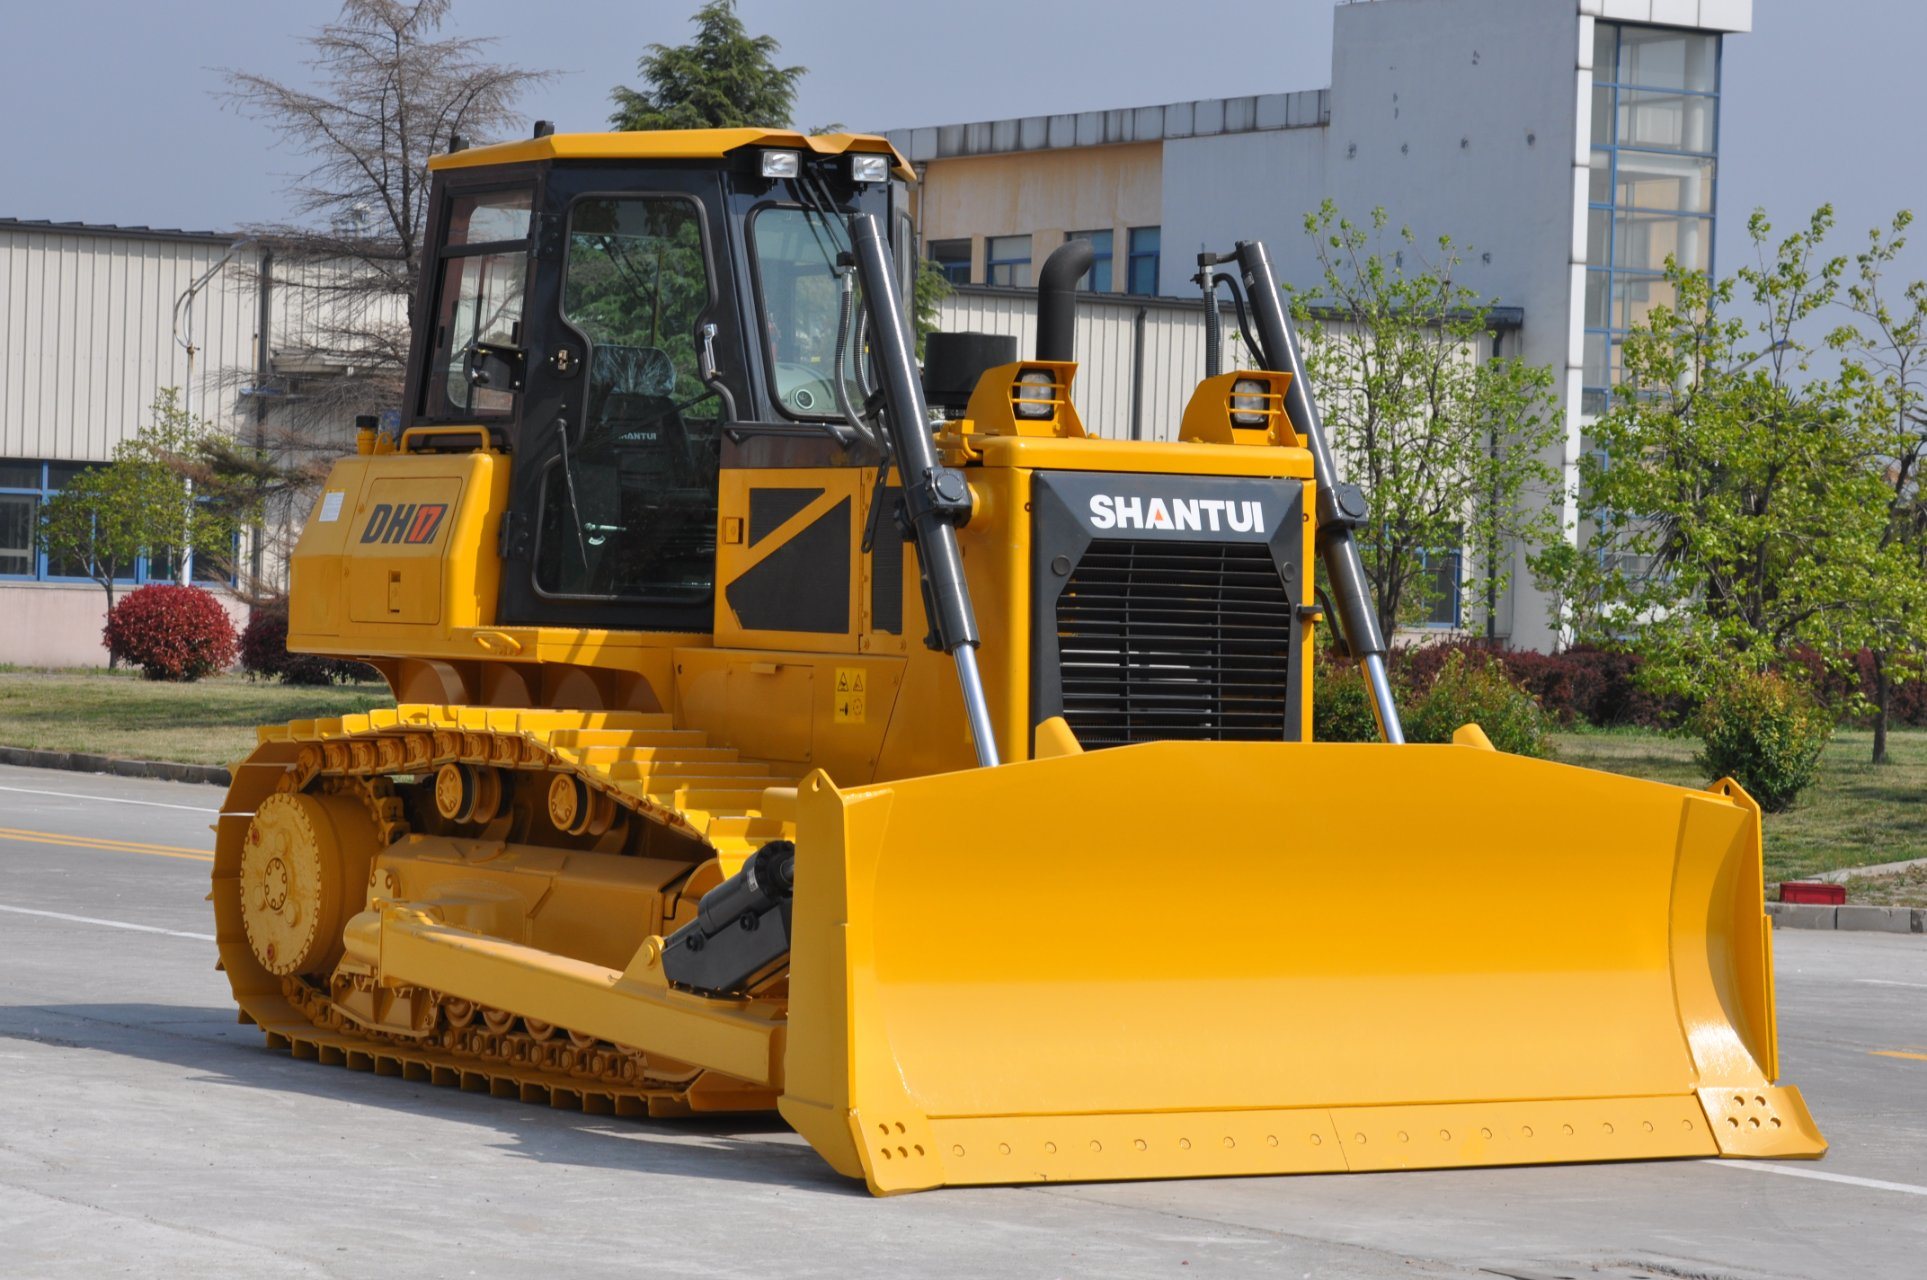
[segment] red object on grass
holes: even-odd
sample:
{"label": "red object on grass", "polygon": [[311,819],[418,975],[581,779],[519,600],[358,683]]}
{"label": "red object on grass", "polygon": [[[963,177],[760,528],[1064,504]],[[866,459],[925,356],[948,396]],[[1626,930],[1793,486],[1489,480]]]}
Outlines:
{"label": "red object on grass", "polygon": [[1844,885],[1824,882],[1781,882],[1780,889],[1782,902],[1827,905],[1843,905],[1847,899]]}

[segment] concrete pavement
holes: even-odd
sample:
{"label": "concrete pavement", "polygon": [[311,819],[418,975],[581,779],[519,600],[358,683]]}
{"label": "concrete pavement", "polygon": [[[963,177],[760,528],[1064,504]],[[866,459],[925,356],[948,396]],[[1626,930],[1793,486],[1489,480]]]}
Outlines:
{"label": "concrete pavement", "polygon": [[1802,1088],[1834,1150],[1820,1163],[1694,1162],[944,1191],[878,1201],[833,1174],[776,1119],[632,1122],[554,1111],[305,1063],[265,1051],[256,1030],[237,1025],[214,956],[204,860],[219,791],[206,787],[0,767],[0,1275],[206,1274],[523,1276],[536,1269],[574,1275],[779,1276],[1420,1276],[1750,1277],[1917,1276],[1927,1252],[1927,945],[1908,937],[1833,932],[1777,934],[1783,1071]]}

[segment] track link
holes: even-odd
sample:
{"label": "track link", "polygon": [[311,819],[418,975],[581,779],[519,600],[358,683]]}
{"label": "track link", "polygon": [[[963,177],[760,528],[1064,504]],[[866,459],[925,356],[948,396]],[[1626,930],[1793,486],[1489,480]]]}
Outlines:
{"label": "track link", "polygon": [[241,916],[239,878],[242,849],[256,806],[270,794],[309,791],[359,794],[373,819],[383,848],[409,833],[405,808],[392,779],[425,775],[449,762],[575,776],[604,802],[695,841],[728,875],[764,841],[785,836],[785,826],[760,812],[765,789],[795,784],[795,776],[710,744],[699,731],[677,729],[668,715],[404,705],[360,715],[262,728],[257,750],[238,766],[218,823],[213,885],[219,953],[244,1021],[261,1027],[270,1047],[303,1059],[593,1114],[649,1117],[772,1108],[773,1092],[647,1054],[428,992],[396,992],[416,1004],[418,1034],[404,1035],[362,1026],[317,981],[277,977],[262,968],[250,948]]}

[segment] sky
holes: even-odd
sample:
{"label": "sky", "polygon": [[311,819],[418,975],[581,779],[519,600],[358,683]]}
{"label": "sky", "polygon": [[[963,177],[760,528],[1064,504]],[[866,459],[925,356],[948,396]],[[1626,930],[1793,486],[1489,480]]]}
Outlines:
{"label": "sky", "polygon": [[[0,216],[226,230],[284,215],[283,186],[302,165],[266,128],[221,102],[222,68],[240,67],[299,82],[305,73],[300,36],[337,11],[331,0],[67,0],[10,6],[0,53],[0,113],[14,133],[0,166]],[[797,123],[875,129],[1324,87],[1330,82],[1332,0],[1215,0],[1207,7],[1140,0],[739,0],[746,25],[781,41],[783,63],[809,67],[797,103]],[[1747,213],[1760,206],[1788,229],[1824,200],[1837,206],[1845,252],[1901,207],[1927,212],[1927,140],[1917,58],[1927,43],[1927,6],[1912,0],[1755,0],[1755,31],[1726,43],[1718,259],[1722,274],[1740,264]],[[647,43],[685,41],[698,0],[455,0],[446,30],[496,38],[499,59],[559,73],[522,103],[530,118],[552,118],[563,131],[602,128],[611,85],[636,83],[635,64]],[[1927,229],[1906,263],[1911,275],[1927,276]]]}

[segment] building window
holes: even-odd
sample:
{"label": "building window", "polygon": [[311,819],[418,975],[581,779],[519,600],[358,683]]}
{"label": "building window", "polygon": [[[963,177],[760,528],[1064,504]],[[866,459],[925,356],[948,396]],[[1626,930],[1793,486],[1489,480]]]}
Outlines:
{"label": "building window", "polygon": [[1458,629],[1462,624],[1462,554],[1458,548],[1420,552],[1424,609],[1420,623],[1422,627],[1438,629]]}
{"label": "building window", "polygon": [[1136,295],[1156,295],[1158,291],[1161,227],[1130,228],[1128,235],[1127,292]]}
{"label": "building window", "polygon": [[928,250],[930,259],[947,281],[953,284],[971,284],[972,264],[972,241],[968,238],[931,241]]}
{"label": "building window", "polygon": [[1621,371],[1618,349],[1626,331],[1644,321],[1654,307],[1673,304],[1673,290],[1663,276],[1669,255],[1685,269],[1711,272],[1717,159],[1717,117],[1721,42],[1717,35],[1600,22],[1595,24],[1591,167],[1588,204],[1588,266],[1584,306],[1583,412],[1603,413]]}
{"label": "building window", "polygon": [[1031,285],[1031,237],[1026,235],[987,237],[986,248],[986,283],[993,285],[1023,287]]}
{"label": "building window", "polygon": [[[32,581],[91,580],[79,563],[49,557],[38,543],[39,507],[93,464],[0,459],[0,578]],[[179,566],[172,549],[162,549],[137,558],[116,581],[128,584],[178,581]],[[208,585],[233,585],[233,578],[225,571],[238,555],[238,537],[229,546],[225,557],[211,556],[197,549],[193,579]]]}
{"label": "building window", "polygon": [[1083,240],[1091,244],[1093,252],[1093,261],[1090,270],[1080,279],[1079,288],[1097,292],[1112,292],[1112,268],[1114,233],[1108,230],[1072,231],[1066,237],[1067,241]]}

